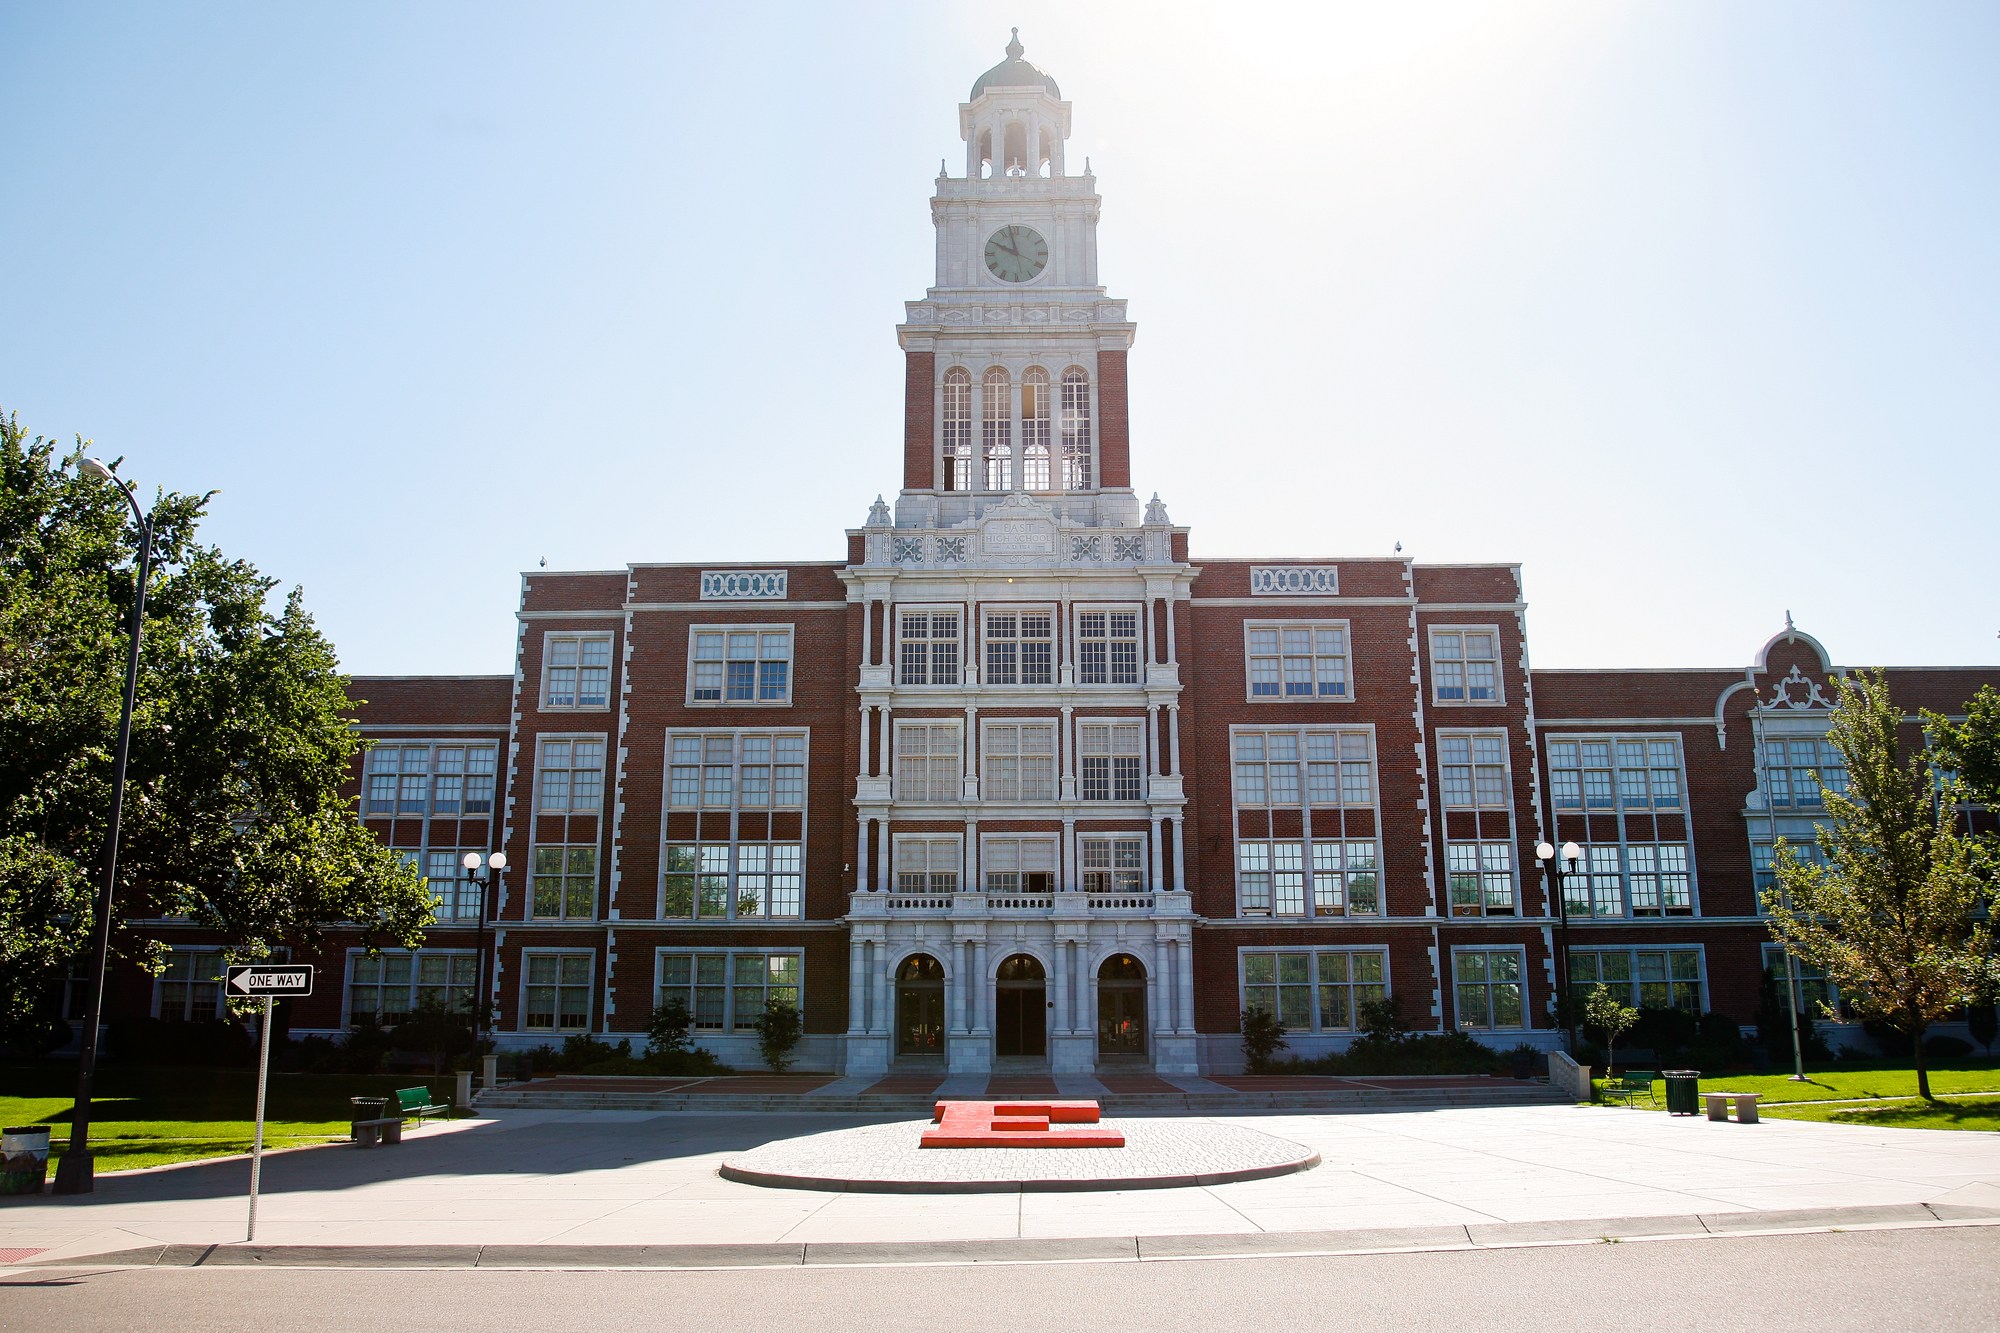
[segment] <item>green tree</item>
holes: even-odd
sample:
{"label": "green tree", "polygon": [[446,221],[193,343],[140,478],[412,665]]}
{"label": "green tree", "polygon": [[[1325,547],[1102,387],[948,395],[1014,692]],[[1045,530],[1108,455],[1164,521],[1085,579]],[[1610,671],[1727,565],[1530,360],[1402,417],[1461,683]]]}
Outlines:
{"label": "green tree", "polygon": [[786,999],[769,999],[754,1024],[759,1036],[760,1052],[770,1070],[781,1073],[794,1061],[793,1053],[803,1034],[801,1014],[796,1005]]}
{"label": "green tree", "polygon": [[[222,933],[240,957],[260,956],[279,946],[311,947],[333,922],[363,921],[380,945],[415,945],[430,918],[431,902],[420,877],[362,827],[341,788],[360,744],[350,724],[353,707],[331,646],[314,626],[296,589],[272,610],[273,580],[196,539],[208,497],[161,493],[152,507],[155,531],[115,900],[120,914],[175,915]],[[0,1016],[21,1017],[89,944],[107,819],[138,538],[127,506],[111,482],[77,475],[46,439],[28,440],[12,417],[0,415]],[[114,949],[148,962],[154,955],[114,931]]]}
{"label": "green tree", "polygon": [[1615,1043],[1617,1038],[1632,1027],[1639,1020],[1639,1010],[1624,1003],[1605,985],[1593,985],[1585,1003],[1583,1013],[1585,1027],[1598,1029],[1604,1035],[1606,1072],[1608,1076],[1615,1063]]}
{"label": "green tree", "polygon": [[1848,789],[1822,792],[1828,819],[1818,830],[1824,866],[1803,861],[1780,839],[1774,860],[1776,883],[1763,894],[1771,932],[1801,957],[1818,966],[1856,1012],[1884,1023],[1912,1038],[1919,1096],[1932,1101],[1922,1044],[1928,1026],[1978,997],[1988,968],[1991,940],[1988,924],[1974,919],[1980,896],[1969,840],[1955,831],[1953,802],[1939,799],[1928,753],[1903,756],[1897,740],[1903,712],[1893,704],[1884,674],[1877,670],[1841,680],[1828,738],[1847,765]]}

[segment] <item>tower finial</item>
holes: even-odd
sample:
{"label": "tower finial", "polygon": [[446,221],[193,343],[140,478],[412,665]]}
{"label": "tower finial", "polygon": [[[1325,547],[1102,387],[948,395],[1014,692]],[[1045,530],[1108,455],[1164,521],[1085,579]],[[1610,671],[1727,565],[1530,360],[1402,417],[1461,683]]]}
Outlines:
{"label": "tower finial", "polygon": [[1005,50],[1010,59],[1019,60],[1023,54],[1024,50],[1018,39],[1018,27],[1010,28],[1011,40]]}

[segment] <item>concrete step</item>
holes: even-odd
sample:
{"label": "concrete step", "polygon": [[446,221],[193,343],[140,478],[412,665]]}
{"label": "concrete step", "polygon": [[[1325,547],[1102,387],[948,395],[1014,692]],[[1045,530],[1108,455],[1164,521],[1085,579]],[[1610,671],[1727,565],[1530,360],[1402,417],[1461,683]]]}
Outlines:
{"label": "concrete step", "polygon": [[[1165,1094],[1106,1094],[1097,1098],[1106,1115],[1224,1114],[1269,1111],[1413,1110],[1464,1107],[1563,1103],[1570,1099],[1546,1084],[1508,1084],[1485,1088],[1370,1089],[1330,1091],[1307,1090]],[[936,1096],[931,1094],[865,1095],[761,1095],[562,1091],[539,1091],[529,1084],[476,1093],[473,1104],[480,1109],[599,1110],[704,1113],[798,1113],[930,1115]]]}

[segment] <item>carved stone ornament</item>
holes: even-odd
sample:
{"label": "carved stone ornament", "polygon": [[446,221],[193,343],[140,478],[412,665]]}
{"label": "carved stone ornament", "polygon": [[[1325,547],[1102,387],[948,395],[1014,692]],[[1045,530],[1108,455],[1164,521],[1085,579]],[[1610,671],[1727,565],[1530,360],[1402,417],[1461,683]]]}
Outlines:
{"label": "carved stone ornament", "polygon": [[924,556],[924,543],[922,537],[898,535],[892,538],[892,561],[897,564],[912,563],[922,563]]}
{"label": "carved stone ornament", "polygon": [[1251,570],[1250,590],[1253,595],[1338,595],[1337,566],[1253,566]]}
{"label": "carved stone ornament", "polygon": [[1781,708],[1795,710],[1830,709],[1833,705],[1825,696],[1819,683],[1804,676],[1795,664],[1787,676],[1774,683],[1770,698],[1764,701],[1763,707],[1770,709]]}
{"label": "carved stone ornament", "polygon": [[785,600],[788,594],[788,571],[778,570],[738,571],[704,571],[700,577],[700,600]]}
{"label": "carved stone ornament", "polygon": [[867,521],[865,527],[890,527],[893,521],[889,508],[880,494],[869,508]]}
{"label": "carved stone ornament", "polygon": [[1171,526],[1166,507],[1156,491],[1144,510],[1144,523],[1149,526]]}

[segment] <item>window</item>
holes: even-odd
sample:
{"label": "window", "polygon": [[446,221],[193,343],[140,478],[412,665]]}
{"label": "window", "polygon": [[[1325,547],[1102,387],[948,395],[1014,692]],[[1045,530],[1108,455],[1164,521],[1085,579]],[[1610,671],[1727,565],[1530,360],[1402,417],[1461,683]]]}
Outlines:
{"label": "window", "polygon": [[402,1022],[428,999],[446,1009],[462,1011],[474,998],[478,955],[472,951],[421,950],[416,952],[352,953],[348,954],[348,1022],[371,1020],[385,1027]]}
{"label": "window", "polygon": [[1510,804],[1505,734],[1498,732],[1440,733],[1439,742],[1442,801],[1446,808],[1508,808]]}
{"label": "window", "polygon": [[1654,949],[1572,949],[1569,954],[1569,980],[1572,988],[1603,985],[1624,1003],[1646,1008],[1675,1008],[1697,1013],[1703,1012],[1701,949],[1695,947]]}
{"label": "window", "polygon": [[1142,763],[1143,758],[1142,724],[1135,722],[1080,723],[1079,727],[1080,795],[1085,801],[1116,801],[1135,802],[1143,799]]}
{"label": "window", "polygon": [[1511,845],[1505,842],[1487,841],[1483,842],[1454,842],[1447,845],[1447,864],[1451,914],[1455,916],[1515,915],[1515,900]]}
{"label": "window", "polygon": [[437,904],[435,915],[440,920],[476,920],[481,915],[483,886],[468,876],[462,863],[462,850],[432,850],[425,854],[424,870],[430,891]]}
{"label": "window", "polygon": [[984,776],[981,796],[988,801],[1048,801],[1056,799],[1055,723],[1051,722],[989,722],[984,724]]}
{"label": "window", "polygon": [[1307,916],[1373,915],[1379,911],[1379,869],[1374,839],[1314,840],[1310,853],[1312,869],[1308,885],[1306,843],[1290,840],[1240,842],[1238,848],[1238,913],[1243,916]]}
{"label": "window", "polygon": [[732,889],[730,843],[675,841],[664,845],[661,914],[665,918],[735,919],[796,918],[803,914],[803,879],[802,845],[792,842],[739,842],[735,847],[736,864]]}
{"label": "window", "polygon": [[1134,894],[1144,891],[1144,841],[1141,837],[1086,836],[1079,838],[1078,847],[1083,890],[1091,893]]}
{"label": "window", "polygon": [[[1373,770],[1368,731],[1299,730],[1236,731],[1235,792],[1238,806],[1371,806],[1374,799]],[[1300,786],[1302,757],[1304,789]]]}
{"label": "window", "polygon": [[1611,810],[1622,809],[1680,810],[1684,805],[1678,736],[1659,737],[1593,737],[1552,740],[1548,747],[1552,795],[1557,809]]}
{"label": "window", "polygon": [[1686,844],[1632,844],[1624,846],[1596,844],[1583,847],[1585,858],[1579,870],[1565,878],[1564,891],[1570,916],[1624,916],[1629,902],[1631,916],[1692,916],[1692,877]]}
{"label": "window", "polygon": [[369,816],[482,815],[492,812],[497,748],[490,744],[421,744],[374,745],[367,753],[365,764],[363,814]]}
{"label": "window", "polygon": [[941,408],[943,468],[942,486],[944,490],[961,492],[972,490],[973,449],[972,384],[970,373],[962,367],[954,367],[947,371],[943,381]]}
{"label": "window", "polygon": [[1766,793],[1771,806],[1778,809],[1823,807],[1823,790],[1844,794],[1848,786],[1845,761],[1829,742],[1820,738],[1766,740],[1761,758]]}
{"label": "window", "polygon": [[596,813],[601,807],[604,775],[605,741],[598,738],[545,738],[540,739],[538,765],[539,789],[538,810],[545,813]]}
{"label": "window", "polygon": [[592,979],[594,956],[587,952],[537,952],[524,954],[525,979],[523,1012],[525,1029],[539,1031],[584,1032],[590,1025]]}
{"label": "window", "polygon": [[1348,628],[1345,622],[1295,622],[1261,623],[1247,623],[1249,697],[1254,700],[1344,699],[1350,697],[1348,666]]}
{"label": "window", "polygon": [[1055,892],[1058,840],[1053,836],[1005,836],[989,835],[982,839],[981,856],[986,891],[991,894],[1046,894]]}
{"label": "window", "polygon": [[1009,376],[1004,369],[993,367],[986,371],[983,382],[982,442],[985,488],[990,491],[1006,491],[1011,489],[1012,426]]}
{"label": "window", "polygon": [[1047,610],[1021,611],[989,611],[985,614],[985,685],[1049,685],[1053,679],[1053,613]]}
{"label": "window", "polygon": [[1454,971],[1457,1020],[1460,1027],[1481,1030],[1504,1030],[1524,1027],[1523,980],[1523,954],[1519,948],[1454,949]]}
{"label": "window", "polygon": [[[1794,954],[1790,959],[1791,977],[1795,982],[1800,1010],[1815,1019],[1826,1019],[1829,1013],[1841,1016],[1830,1021],[1848,1021],[1848,1013],[1842,1006],[1838,987],[1826,978],[1821,968]],[[1788,975],[1786,953],[1783,946],[1774,942],[1762,945],[1764,969],[1778,989],[1778,1002],[1781,1006]]]}
{"label": "window", "polygon": [[961,841],[959,835],[923,836],[898,835],[894,840],[897,891],[902,893],[943,895],[957,893],[962,863]]}
{"label": "window", "polygon": [[1258,1009],[1275,1016],[1287,1031],[1354,1032],[1360,1005],[1386,998],[1387,957],[1383,950],[1341,950],[1246,952],[1241,955],[1243,1009]]}
{"label": "window", "polygon": [[592,634],[551,634],[545,637],[544,709],[604,709],[608,707],[612,637],[609,633]]}
{"label": "window", "polygon": [[806,732],[674,733],[668,737],[669,768],[668,803],[674,809],[729,809],[737,805],[747,809],[796,809],[804,806]]}
{"label": "window", "polygon": [[1032,491],[1047,491],[1051,486],[1050,432],[1051,401],[1049,376],[1045,370],[1035,366],[1023,375],[1021,412],[1023,477],[1021,489]]}
{"label": "window", "polygon": [[1433,630],[1430,638],[1435,699],[1440,703],[1495,703],[1500,701],[1497,629],[1483,627],[1479,629]]}
{"label": "window", "polygon": [[1082,368],[1073,366],[1064,371],[1061,382],[1060,427],[1064,467],[1064,490],[1087,490],[1093,487],[1090,396],[1088,375]]}
{"label": "window", "polygon": [[[1823,868],[1827,863],[1826,855],[1817,842],[1814,829],[1790,830],[1782,826],[1795,821],[1780,821],[1779,835],[1786,840],[1786,845],[1798,861]],[[1759,840],[1751,845],[1754,885],[1759,894],[1773,887],[1776,882],[1773,867],[1773,843]],[[1758,910],[1762,911],[1761,900]]]}
{"label": "window", "polygon": [[1082,611],[1078,617],[1078,679],[1081,684],[1137,685],[1139,681],[1139,619],[1137,610]]}
{"label": "window", "polygon": [[593,845],[547,845],[535,847],[533,854],[531,884],[531,915],[538,919],[573,919],[590,920],[595,918],[597,847]]}
{"label": "window", "polygon": [[757,629],[697,629],[691,632],[690,702],[697,704],[784,704],[790,702],[792,628],[768,627]]}
{"label": "window", "polygon": [[169,953],[165,969],[157,980],[155,1016],[166,1021],[202,1021],[219,1019],[223,1012],[222,980],[225,973],[225,961],[219,949],[172,948]]}
{"label": "window", "polygon": [[961,683],[959,640],[960,615],[957,611],[904,611],[900,613],[898,646],[899,680],[900,685],[957,685]]}
{"label": "window", "polygon": [[956,722],[897,722],[895,729],[897,746],[894,764],[895,800],[903,802],[956,802],[962,799],[963,764],[960,747],[960,725]]}
{"label": "window", "polygon": [[658,983],[657,1004],[678,998],[688,1007],[694,1031],[750,1031],[771,1002],[801,1006],[802,957],[799,953],[729,952],[675,952],[662,950],[657,955]]}

